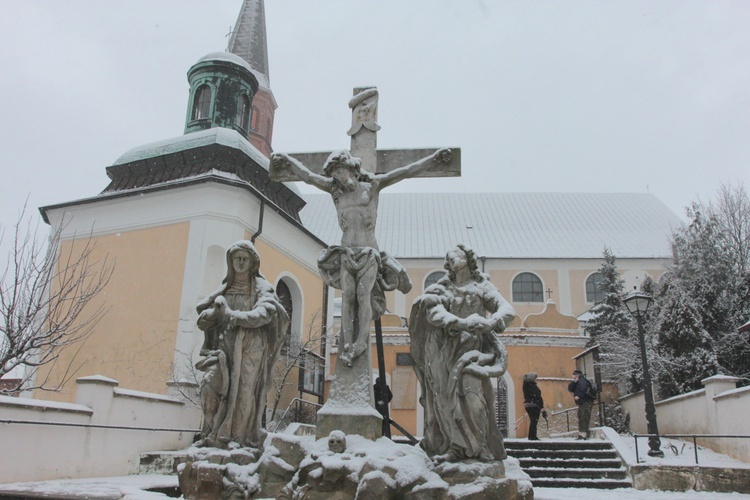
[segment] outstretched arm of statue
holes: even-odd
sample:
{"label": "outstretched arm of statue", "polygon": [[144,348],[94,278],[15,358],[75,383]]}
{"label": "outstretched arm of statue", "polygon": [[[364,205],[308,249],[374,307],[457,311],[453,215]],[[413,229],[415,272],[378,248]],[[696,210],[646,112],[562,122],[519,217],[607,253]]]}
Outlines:
{"label": "outstretched arm of statue", "polygon": [[434,153],[422,159],[408,165],[393,170],[387,173],[378,175],[375,178],[380,184],[381,189],[391,185],[404,179],[413,177],[435,165],[441,163],[450,163],[452,151],[448,148],[443,148],[438,150]]}
{"label": "outstretched arm of statue", "polygon": [[229,310],[229,326],[231,327],[258,328],[267,324],[271,321],[273,315],[276,311],[264,304],[259,304],[250,311],[239,311]]}
{"label": "outstretched arm of statue", "polygon": [[302,181],[330,193],[333,186],[333,179],[314,173],[298,160],[284,153],[273,153],[270,160],[271,164],[269,171],[269,175],[272,179],[286,177],[281,174],[291,172]]}

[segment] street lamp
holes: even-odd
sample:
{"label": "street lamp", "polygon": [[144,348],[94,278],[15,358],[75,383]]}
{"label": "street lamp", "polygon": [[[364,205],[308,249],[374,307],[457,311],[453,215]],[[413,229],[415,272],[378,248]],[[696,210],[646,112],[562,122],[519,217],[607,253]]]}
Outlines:
{"label": "street lamp", "polygon": [[650,374],[647,357],[645,338],[642,321],[650,305],[653,300],[651,296],[643,292],[633,290],[627,294],[622,299],[628,310],[636,319],[638,330],[642,364],[645,401],[645,408],[648,434],[650,435],[648,440],[650,449],[647,455],[655,457],[663,457],[664,454],[660,447],[661,445],[658,428]]}

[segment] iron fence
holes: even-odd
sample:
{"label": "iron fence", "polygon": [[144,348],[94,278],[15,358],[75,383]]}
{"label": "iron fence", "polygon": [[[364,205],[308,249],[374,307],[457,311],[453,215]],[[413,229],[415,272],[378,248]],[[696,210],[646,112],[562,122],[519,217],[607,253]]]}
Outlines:
{"label": "iron fence", "polygon": [[745,439],[750,438],[748,435],[730,435],[708,434],[633,434],[635,447],[636,463],[640,463],[640,459],[638,449],[638,439],[643,437],[647,438],[651,437],[668,438],[688,438],[692,439],[694,449],[695,463],[699,465],[697,438],[705,439],[721,438],[740,439]]}

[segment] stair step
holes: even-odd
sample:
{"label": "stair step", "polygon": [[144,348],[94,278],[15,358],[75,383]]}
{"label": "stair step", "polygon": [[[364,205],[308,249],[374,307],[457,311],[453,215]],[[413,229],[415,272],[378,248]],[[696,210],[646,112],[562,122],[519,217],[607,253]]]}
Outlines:
{"label": "stair step", "polygon": [[603,459],[599,460],[591,459],[562,459],[551,457],[547,458],[518,458],[522,468],[533,467],[564,468],[618,468],[622,466],[620,459]]}
{"label": "stair step", "polygon": [[594,440],[580,440],[548,441],[506,440],[504,442],[506,449],[511,450],[609,450],[613,449],[612,444],[606,441]]}
{"label": "stair step", "polygon": [[581,460],[586,459],[604,459],[613,460],[620,459],[615,450],[557,450],[553,452],[546,450],[508,450],[509,455],[520,460],[529,458],[548,459],[577,459]]}
{"label": "stair step", "polygon": [[632,488],[632,483],[628,480],[598,480],[584,479],[580,480],[572,479],[550,478],[532,478],[531,482],[533,487],[554,488],[581,488],[604,489]]}
{"label": "stair step", "polygon": [[158,451],[141,453],[139,461],[139,474],[176,474],[178,465],[186,461],[186,450],[178,451]]}
{"label": "stair step", "polygon": [[614,469],[572,469],[550,468],[532,468],[526,469],[522,469],[532,478],[552,478],[575,479],[615,479],[620,480],[628,478],[627,472],[624,468]]}

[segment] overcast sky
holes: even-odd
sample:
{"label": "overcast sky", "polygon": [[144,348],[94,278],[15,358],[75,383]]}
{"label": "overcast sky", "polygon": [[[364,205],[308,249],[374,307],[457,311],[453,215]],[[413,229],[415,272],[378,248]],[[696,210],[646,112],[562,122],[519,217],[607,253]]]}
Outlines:
{"label": "overcast sky", "polygon": [[[462,148],[462,178],[404,181],[389,191],[536,192],[652,192],[680,216],[693,198],[710,199],[722,182],[750,182],[750,1],[509,1],[403,0],[357,1],[266,0],[271,86],[278,102],[273,143],[276,151],[310,151],[349,147],[350,112],[347,103],[355,86],[376,85],[380,91],[379,148],[449,146]],[[130,148],[183,134],[188,94],[186,72],[203,54],[226,49],[227,35],[240,9],[242,0],[85,0],[0,0],[0,169],[1,225],[11,225],[27,194],[32,208],[97,195],[109,182],[104,169]]]}

